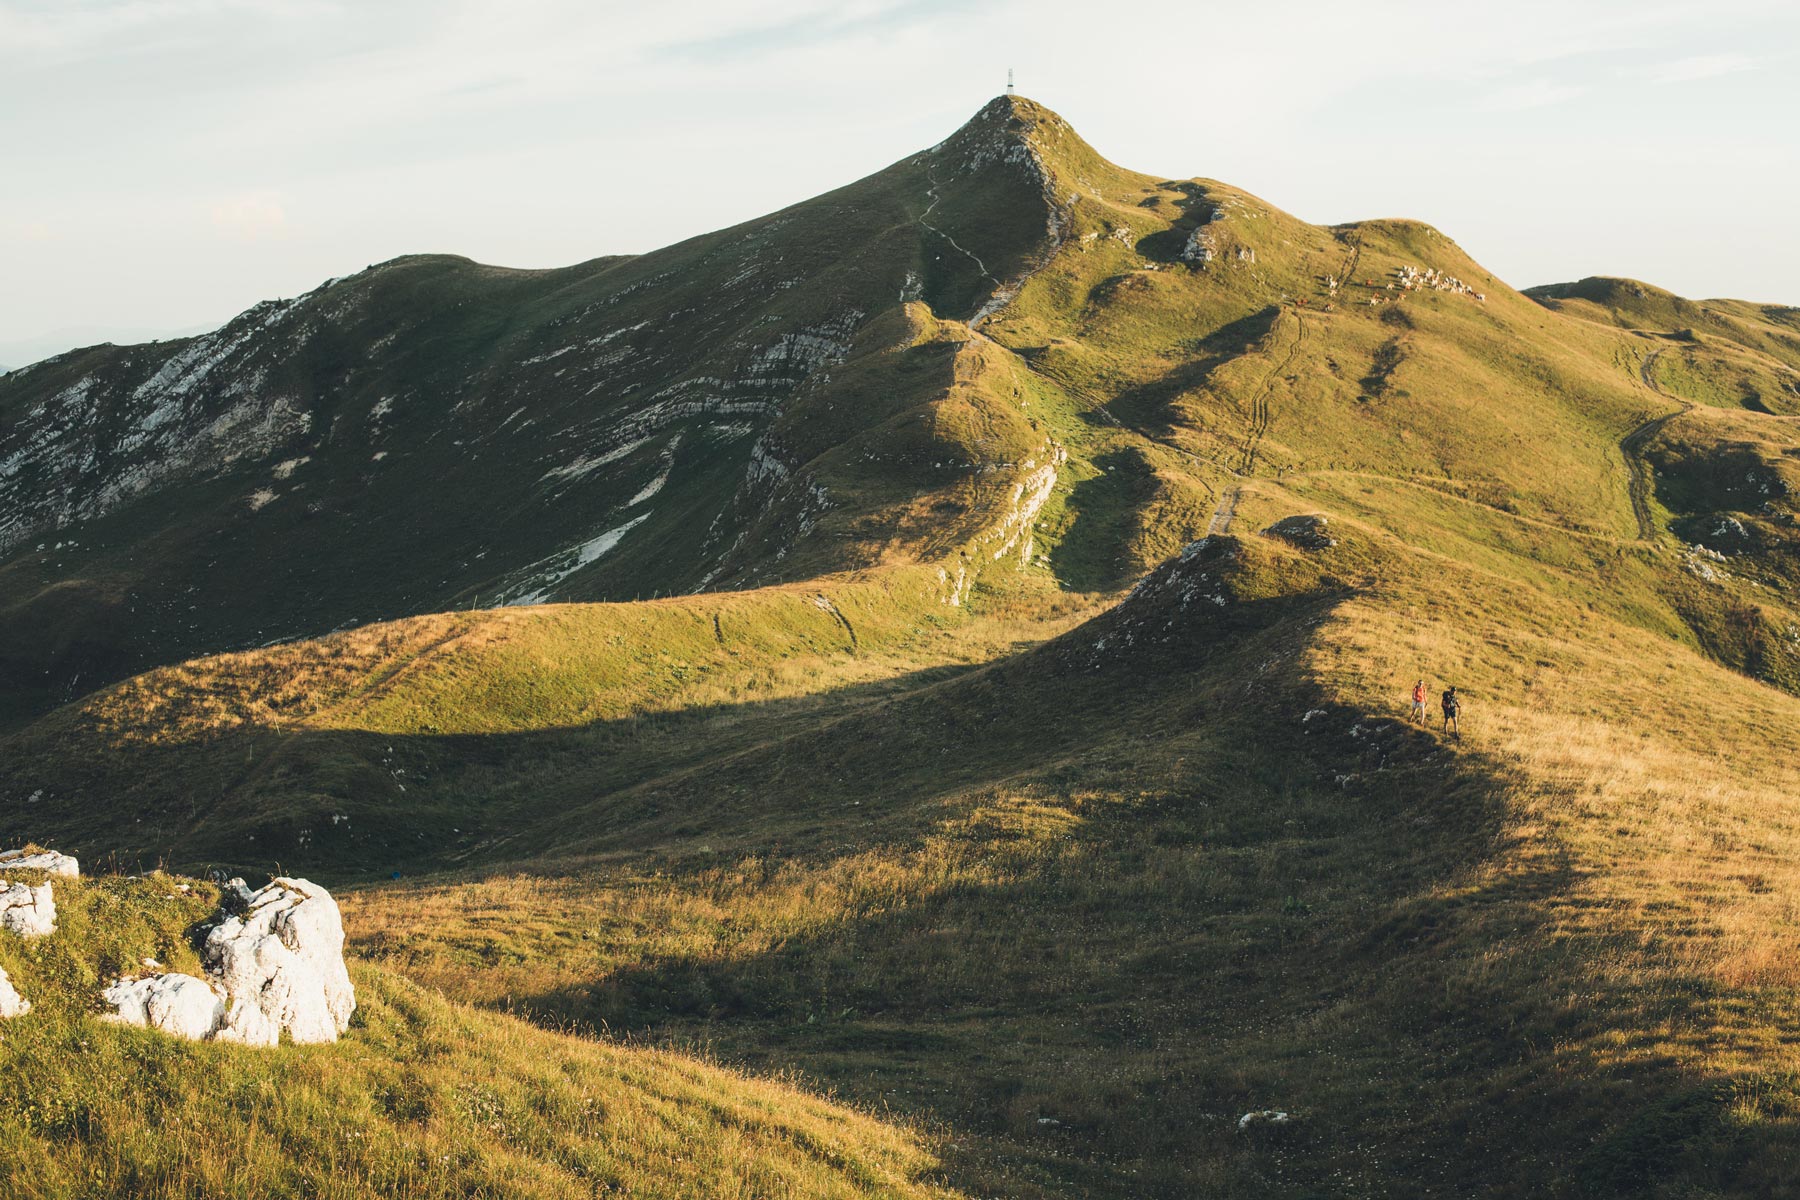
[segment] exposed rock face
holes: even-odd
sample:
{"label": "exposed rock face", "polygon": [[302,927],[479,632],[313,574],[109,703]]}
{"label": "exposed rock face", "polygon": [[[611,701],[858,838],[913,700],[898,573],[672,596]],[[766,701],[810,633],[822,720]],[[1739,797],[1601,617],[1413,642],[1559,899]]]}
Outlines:
{"label": "exposed rock face", "polygon": [[1203,267],[1217,256],[1212,232],[1207,226],[1202,225],[1191,232],[1179,256],[1182,261],[1198,265]]}
{"label": "exposed rock face", "polygon": [[204,958],[234,1001],[248,1002],[266,1018],[267,1029],[255,1025],[247,1013],[240,1040],[251,1041],[253,1033],[263,1032],[271,1045],[285,1029],[294,1042],[332,1042],[346,1029],[355,1006],[354,993],[343,959],[344,936],[338,907],[325,889],[301,879],[278,878],[250,897],[245,914],[229,917],[207,935]]}
{"label": "exposed rock face", "polygon": [[56,909],[51,885],[47,882],[34,887],[21,883],[0,889],[0,929],[9,930],[24,937],[44,936],[54,932]]}
{"label": "exposed rock face", "polygon": [[216,1040],[263,1046],[277,1045],[284,1029],[294,1043],[334,1042],[347,1027],[356,1002],[343,958],[344,937],[339,910],[327,891],[305,880],[280,878],[252,894],[237,879],[226,885],[226,906],[237,911],[211,930],[202,951],[210,979],[174,974],[117,982],[104,996],[119,1009],[115,1019],[197,1040]]}
{"label": "exposed rock face", "polygon": [[[213,1035],[215,1040],[257,1046],[274,1046],[279,1043],[281,1027],[251,999],[241,996],[232,999]],[[335,1041],[335,1032],[332,1037],[318,1040]]]}
{"label": "exposed rock face", "polygon": [[9,979],[4,969],[0,967],[0,1019],[6,1019],[22,1015],[31,1009],[30,1003],[20,995]]}
{"label": "exposed rock face", "polygon": [[105,991],[104,998],[119,1010],[109,1018],[122,1023],[148,1027],[191,1040],[207,1040],[225,1020],[225,1003],[209,982],[188,975],[171,973],[147,978],[118,981]]}
{"label": "exposed rock face", "polygon": [[77,859],[54,851],[28,852],[22,848],[8,851],[0,852],[0,872],[18,869],[40,869],[55,875],[78,877],[80,873]]}

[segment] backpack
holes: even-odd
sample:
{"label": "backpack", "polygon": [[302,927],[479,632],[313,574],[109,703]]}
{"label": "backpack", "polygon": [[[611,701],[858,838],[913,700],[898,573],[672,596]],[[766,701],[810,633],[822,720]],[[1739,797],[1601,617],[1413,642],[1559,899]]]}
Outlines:
{"label": "backpack", "polygon": [[1445,691],[1442,697],[1442,708],[1445,713],[1451,715],[1458,715],[1460,708],[1460,703],[1453,691]]}

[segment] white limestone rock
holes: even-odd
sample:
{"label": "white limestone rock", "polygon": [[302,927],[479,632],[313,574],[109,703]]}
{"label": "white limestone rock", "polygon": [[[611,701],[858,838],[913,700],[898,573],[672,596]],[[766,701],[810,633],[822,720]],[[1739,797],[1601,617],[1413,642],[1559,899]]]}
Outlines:
{"label": "white limestone rock", "polygon": [[152,1028],[190,1040],[201,1041],[210,1039],[225,1019],[225,1003],[215,986],[202,979],[183,974],[171,973],[138,979],[121,979],[105,991],[104,998],[118,1010],[110,1019],[126,1024]]}
{"label": "white limestone rock", "polygon": [[203,955],[208,968],[234,1002],[229,1021],[230,1039],[255,1044],[274,1044],[283,1029],[295,1043],[333,1042],[347,1027],[356,1002],[343,957],[344,937],[339,909],[327,891],[303,879],[278,878],[250,897],[244,913],[228,917],[209,933]]}
{"label": "white limestone rock", "polygon": [[8,1019],[28,1013],[32,1006],[15,988],[4,969],[0,967],[0,1019]]}
{"label": "white limestone rock", "polygon": [[209,934],[202,951],[208,979],[172,973],[118,981],[105,992],[105,999],[119,1010],[112,1019],[195,1040],[213,1040],[257,1046],[276,1046],[284,1030],[295,1043],[334,1042],[347,1027],[356,1002],[343,957],[344,937],[339,909],[327,891],[305,880],[280,878],[253,893],[238,879],[222,885],[228,914]]}
{"label": "white limestone rock", "polygon": [[34,887],[19,882],[0,889],[0,929],[9,930],[24,937],[37,937],[54,933],[56,909],[51,885],[47,882]]}
{"label": "white limestone rock", "polygon": [[233,999],[214,1035],[216,1040],[254,1046],[275,1046],[279,1044],[281,1026],[267,1015],[251,998],[241,996]]}
{"label": "white limestone rock", "polygon": [[54,875],[78,877],[80,873],[77,858],[53,851],[28,852],[22,848],[0,852],[0,872],[18,869],[40,869]]}

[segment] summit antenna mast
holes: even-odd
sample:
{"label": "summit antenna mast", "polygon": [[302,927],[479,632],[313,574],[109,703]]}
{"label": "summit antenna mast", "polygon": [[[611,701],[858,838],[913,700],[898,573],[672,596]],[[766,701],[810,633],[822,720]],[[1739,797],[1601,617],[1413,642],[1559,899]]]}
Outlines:
{"label": "summit antenna mast", "polygon": [[1009,96],[1015,94],[1015,89],[1013,75],[1013,69],[1009,67],[1006,91]]}

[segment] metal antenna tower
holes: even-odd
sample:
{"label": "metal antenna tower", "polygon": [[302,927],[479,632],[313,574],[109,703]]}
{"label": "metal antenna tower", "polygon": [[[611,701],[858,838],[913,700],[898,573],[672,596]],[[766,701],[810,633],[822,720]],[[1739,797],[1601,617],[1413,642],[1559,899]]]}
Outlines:
{"label": "metal antenna tower", "polygon": [[1013,75],[1013,69],[1009,67],[1008,74],[1006,91],[1009,96],[1015,94],[1015,89]]}

